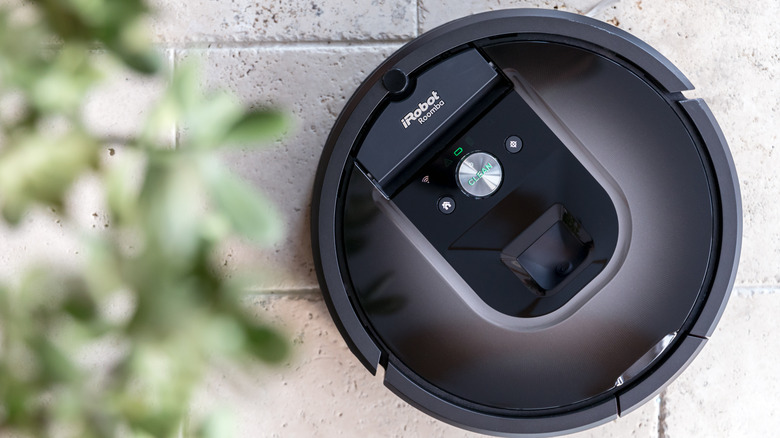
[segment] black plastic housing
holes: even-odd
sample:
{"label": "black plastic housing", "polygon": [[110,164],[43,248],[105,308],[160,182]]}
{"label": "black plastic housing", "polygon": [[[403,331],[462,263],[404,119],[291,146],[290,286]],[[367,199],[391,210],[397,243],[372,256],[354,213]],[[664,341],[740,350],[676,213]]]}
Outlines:
{"label": "black plastic housing", "polygon": [[[642,405],[682,372],[710,336],[726,304],[736,274],[741,238],[741,205],[736,171],[723,134],[703,100],[687,100],[681,92],[694,87],[669,61],[636,37],[597,20],[558,11],[517,9],[475,15],[443,25],[406,44],[369,75],[344,108],[327,141],[317,173],[312,204],[312,242],[318,277],[330,312],[352,352],[373,373],[385,366],[385,385],[409,403],[435,417],[470,430],[505,436],[546,436],[577,431],[609,421]],[[500,190],[483,200],[460,194],[450,171],[458,157],[450,157],[457,149],[490,151],[507,170]],[[437,104],[443,96],[445,102],[421,125],[413,113],[421,102]],[[381,78],[390,70],[405,74],[408,82],[389,91]],[[524,147],[516,154],[504,151],[504,139],[521,131]],[[435,205],[444,195],[455,202],[455,212],[443,216]],[[524,122],[513,127],[512,117]],[[555,271],[564,262],[572,266]]]}

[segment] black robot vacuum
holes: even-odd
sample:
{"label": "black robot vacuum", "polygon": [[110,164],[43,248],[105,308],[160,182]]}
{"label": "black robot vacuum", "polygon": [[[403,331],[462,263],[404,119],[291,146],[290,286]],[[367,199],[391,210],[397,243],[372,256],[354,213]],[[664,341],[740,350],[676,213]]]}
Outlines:
{"label": "black robot vacuum", "polygon": [[320,282],[330,313],[352,352],[373,373],[383,366],[385,385],[404,400],[432,416],[465,429],[504,436],[549,435],[576,431],[612,420],[642,405],[682,372],[707,341],[725,307],[736,272],[741,236],[741,209],[736,172],[723,135],[704,101],[681,94],[694,87],[676,67],[644,42],[608,24],[566,12],[519,9],[479,14],[449,23],[416,38],[392,55],[365,80],[344,108],[327,140],[316,178],[312,210],[313,248]]}

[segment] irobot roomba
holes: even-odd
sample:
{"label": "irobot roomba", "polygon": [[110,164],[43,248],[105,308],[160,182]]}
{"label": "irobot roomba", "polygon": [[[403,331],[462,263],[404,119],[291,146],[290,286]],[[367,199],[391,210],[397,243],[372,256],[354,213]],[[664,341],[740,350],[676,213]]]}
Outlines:
{"label": "irobot roomba", "polygon": [[312,206],[313,247],[319,281],[331,315],[352,352],[373,373],[383,366],[385,385],[404,400],[432,416],[465,429],[505,436],[549,435],[577,431],[612,420],[642,405],[682,372],[709,339],[728,299],[737,267],[741,236],[741,208],[736,172],[724,137],[705,102],[681,94],[694,86],[664,56],[626,32],[596,20],[564,12],[517,9],[475,15],[445,24],[408,43],[382,63],[357,90],[338,118],[327,141],[317,173]]}

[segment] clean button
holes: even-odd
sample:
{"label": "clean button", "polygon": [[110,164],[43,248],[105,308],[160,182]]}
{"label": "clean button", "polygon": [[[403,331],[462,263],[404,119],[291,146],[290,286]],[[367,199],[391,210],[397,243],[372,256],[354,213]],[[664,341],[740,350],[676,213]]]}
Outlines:
{"label": "clean button", "polygon": [[490,154],[485,152],[474,152],[463,157],[457,167],[456,173],[459,186],[467,195],[477,198],[483,198],[492,195],[500,187],[503,175],[501,166],[497,158]]}

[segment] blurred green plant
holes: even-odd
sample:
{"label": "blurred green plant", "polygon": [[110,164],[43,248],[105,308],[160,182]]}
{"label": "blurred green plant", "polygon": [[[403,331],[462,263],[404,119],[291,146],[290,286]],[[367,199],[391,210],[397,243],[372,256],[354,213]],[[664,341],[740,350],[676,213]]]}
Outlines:
{"label": "blurred green plant", "polygon": [[[141,169],[111,163],[105,156],[116,139],[104,139],[93,134],[83,120],[85,95],[104,79],[95,55],[116,57],[127,69],[147,75],[168,77],[143,25],[149,11],[141,0],[36,0],[20,6],[0,5],[0,210],[6,223],[16,225],[34,209],[46,205],[78,232],[78,223],[64,207],[74,182],[88,174],[99,178],[112,227],[100,232],[84,232],[88,249],[83,269],[43,267],[32,271],[11,286],[0,284],[0,435],[102,437],[113,436],[224,436],[223,419],[207,416],[201,423],[185,426],[191,398],[210,361],[223,359],[238,361],[254,358],[273,363],[284,359],[288,346],[278,332],[249,314],[241,299],[246,286],[220,275],[214,264],[214,247],[234,234],[265,245],[279,237],[281,226],[272,206],[248,184],[229,173],[214,154],[221,146],[267,142],[286,130],[286,118],[276,111],[245,111],[235,98],[223,93],[203,94],[193,65],[177,68],[144,127],[136,135],[122,140],[122,156],[134,156]],[[101,366],[85,363],[84,354],[97,345],[110,345],[111,359]],[[174,148],[159,143],[160,138],[178,126],[186,133]],[[120,315],[110,309],[116,302],[126,303]]]}

